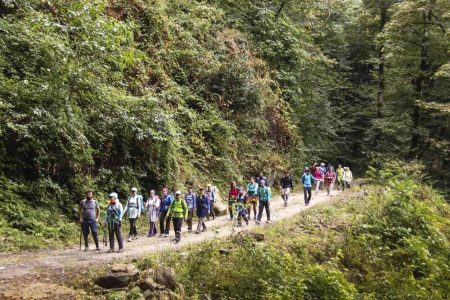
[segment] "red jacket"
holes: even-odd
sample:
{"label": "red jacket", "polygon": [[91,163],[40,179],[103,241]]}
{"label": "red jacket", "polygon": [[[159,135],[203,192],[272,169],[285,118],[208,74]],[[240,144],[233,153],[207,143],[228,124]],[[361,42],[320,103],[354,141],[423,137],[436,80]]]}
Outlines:
{"label": "red jacket", "polygon": [[235,188],[232,188],[229,192],[229,198],[237,198],[237,197],[239,194],[239,189]]}
{"label": "red jacket", "polygon": [[335,181],[335,177],[336,177],[335,173],[331,171],[330,171],[326,173],[325,178],[325,183],[330,184],[334,182]]}

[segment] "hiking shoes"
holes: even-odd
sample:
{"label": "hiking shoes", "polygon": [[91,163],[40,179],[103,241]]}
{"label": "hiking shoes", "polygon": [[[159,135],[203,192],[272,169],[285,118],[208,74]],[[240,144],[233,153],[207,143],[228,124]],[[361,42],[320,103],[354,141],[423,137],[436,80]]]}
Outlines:
{"label": "hiking shoes", "polygon": [[114,253],[114,249],[110,249],[106,252],[109,253]]}
{"label": "hiking shoes", "polygon": [[118,248],[117,253],[121,253],[124,252],[124,249],[119,249]]}

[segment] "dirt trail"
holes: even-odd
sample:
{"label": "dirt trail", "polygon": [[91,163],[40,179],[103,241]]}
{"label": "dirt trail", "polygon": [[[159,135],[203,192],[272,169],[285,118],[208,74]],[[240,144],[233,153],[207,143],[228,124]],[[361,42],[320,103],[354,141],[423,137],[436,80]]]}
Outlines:
{"label": "dirt trail", "polygon": [[[229,236],[231,234],[233,226],[231,221],[227,220],[227,216],[221,216],[213,220],[207,221],[208,231],[202,234],[188,233],[184,223],[181,243],[175,244],[171,241],[174,234],[171,230],[171,237],[154,237],[148,238],[142,234],[138,239],[131,242],[125,242],[124,247],[125,251],[122,253],[106,253],[109,248],[105,247],[100,252],[92,251],[86,252],[80,251],[76,248],[52,250],[47,251],[25,252],[14,254],[0,255],[0,281],[20,277],[25,277],[28,275],[47,274],[55,271],[64,273],[64,267],[75,267],[88,265],[105,263],[119,259],[129,259],[138,257],[151,252],[160,251],[170,248],[175,249],[191,244],[198,243],[205,240]],[[274,198],[271,203],[271,218],[272,222],[288,218],[306,209],[319,203],[326,202],[333,198],[326,196],[326,192],[322,192],[318,195],[314,195],[309,206],[303,205],[303,194],[294,194],[290,196],[288,208],[283,207],[283,202],[280,197]],[[257,225],[253,220],[246,226],[245,221],[243,226],[235,229],[235,233],[242,230],[255,228],[257,226],[267,226],[265,213],[263,217],[261,225]]]}

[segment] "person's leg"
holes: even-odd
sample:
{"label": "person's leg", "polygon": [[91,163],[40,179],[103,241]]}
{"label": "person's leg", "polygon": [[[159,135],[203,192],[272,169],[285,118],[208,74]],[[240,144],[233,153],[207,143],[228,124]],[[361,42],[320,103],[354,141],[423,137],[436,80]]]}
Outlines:
{"label": "person's leg", "polygon": [[108,223],[108,230],[110,246],[110,250],[114,250],[114,245],[115,247],[114,242],[115,244],[114,237],[114,228],[115,224],[113,223]]}
{"label": "person's leg", "polygon": [[211,204],[211,212],[210,212],[213,218],[214,221],[215,218],[216,217],[214,207],[215,207],[214,203],[215,204],[214,200]]}
{"label": "person's leg", "polygon": [[85,250],[89,249],[88,248],[88,244],[89,226],[89,221],[87,219],[83,219],[82,227],[82,231],[84,239]]}
{"label": "person's leg", "polygon": [[160,233],[161,237],[164,233],[165,231],[165,220],[166,214],[165,212],[161,212],[159,218]]}
{"label": "person's leg", "polygon": [[170,231],[170,222],[171,224],[170,219],[171,218],[167,218],[165,222],[165,235],[169,235]]}
{"label": "person's leg", "polygon": [[311,187],[307,187],[306,190],[307,188],[307,193],[308,195],[307,200],[308,205],[311,199],[312,193]]}
{"label": "person's leg", "polygon": [[234,214],[233,213],[233,206],[234,202],[231,200],[230,199],[228,204],[229,206],[228,210],[229,208],[229,213],[230,219],[233,219]]}
{"label": "person's leg", "polygon": [[270,202],[266,202],[265,205],[266,212],[267,218],[268,223],[270,220]]}
{"label": "person's leg", "polygon": [[187,224],[188,226],[188,231],[192,231],[193,215],[194,211],[193,209],[189,209],[188,212]]}
{"label": "person's leg", "polygon": [[197,233],[200,233],[202,225],[202,218],[198,217],[197,229]]}
{"label": "person's leg", "polygon": [[175,233],[175,241],[178,242],[180,241],[181,237],[181,231],[182,223],[183,219],[181,218],[173,218],[173,222]]}
{"label": "person's leg", "polygon": [[123,249],[123,241],[121,231],[121,226],[119,224],[115,224],[115,233],[118,243],[119,247],[119,251]]}
{"label": "person's leg", "polygon": [[203,232],[207,230],[207,227],[205,223],[205,218],[202,218],[202,227],[203,229],[202,230]]}
{"label": "person's leg", "polygon": [[307,198],[307,189],[308,188],[304,187],[304,203],[307,204],[308,203]]}
{"label": "person's leg", "polygon": [[287,188],[286,190],[285,199],[285,203],[287,207],[288,205],[288,204],[290,193],[290,188]]}
{"label": "person's leg", "polygon": [[137,225],[138,219],[135,219],[133,223],[133,233],[134,237],[138,238],[137,237],[138,233],[137,232]]}
{"label": "person's leg", "polygon": [[128,241],[131,241],[131,239],[133,232],[133,221],[136,219],[132,218],[129,218],[129,228]]}
{"label": "person's leg", "polygon": [[259,208],[257,220],[257,222],[258,224],[261,220],[264,207],[264,204],[261,200],[259,203]]}
{"label": "person's leg", "polygon": [[330,194],[330,185],[332,184],[326,183],[326,188],[328,197]]}
{"label": "person's leg", "polygon": [[94,220],[90,223],[90,227],[91,233],[93,237],[94,242],[96,246],[96,249],[101,249],[99,248],[98,233],[98,225],[96,221]]}
{"label": "person's leg", "polygon": [[257,200],[255,197],[254,200],[252,201],[254,216],[255,221],[257,217]]}

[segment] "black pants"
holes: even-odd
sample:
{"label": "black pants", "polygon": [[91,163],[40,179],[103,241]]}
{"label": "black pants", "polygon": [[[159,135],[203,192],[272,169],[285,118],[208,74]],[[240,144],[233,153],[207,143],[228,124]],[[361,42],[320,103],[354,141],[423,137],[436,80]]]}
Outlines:
{"label": "black pants", "polygon": [[180,241],[181,237],[181,231],[183,220],[183,218],[177,218],[173,217],[173,223],[175,234],[175,239],[177,242]]}
{"label": "black pants", "polygon": [[149,229],[148,235],[150,236],[158,234],[157,233],[157,231],[155,222],[153,222],[149,221],[150,228]]}
{"label": "black pants", "polygon": [[159,219],[160,227],[160,234],[169,234],[170,228],[170,221],[169,217],[166,221],[167,212],[161,212],[160,215]]}
{"label": "black pants", "polygon": [[309,203],[311,199],[311,187],[304,187],[304,198],[305,204],[309,204]]}
{"label": "black pants", "polygon": [[135,218],[129,218],[130,227],[129,230],[129,236],[137,236],[137,232],[136,223],[137,219]]}
{"label": "black pants", "polygon": [[188,230],[191,231],[192,229],[193,223],[194,209],[192,208],[190,209],[188,209],[188,216],[186,221],[188,226]]}
{"label": "black pants", "polygon": [[234,213],[234,200],[229,200],[228,203],[228,207],[230,219],[233,219]]}
{"label": "black pants", "polygon": [[121,226],[117,223],[108,223],[109,238],[110,244],[110,249],[114,249],[115,245],[114,247],[115,240],[114,242],[114,236],[116,236],[118,242],[119,248],[119,249],[123,249],[123,241],[121,231]]}
{"label": "black pants", "polygon": [[268,201],[259,201],[259,209],[257,221],[261,221],[262,217],[262,214],[264,209],[266,210],[267,220],[268,221],[270,221],[270,205]]}
{"label": "black pants", "polygon": [[91,232],[97,249],[98,247],[99,249],[98,234],[98,228],[96,220],[83,219],[82,228],[84,239],[85,246],[87,249],[88,245],[88,240],[89,232]]}
{"label": "black pants", "polygon": [[210,212],[208,216],[207,217],[208,221],[209,220],[209,216],[213,216],[212,217],[214,220],[216,216],[215,214],[214,207],[214,201],[212,201],[210,205]]}

